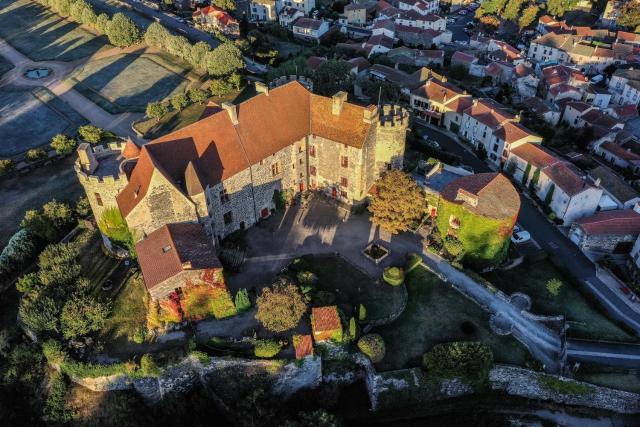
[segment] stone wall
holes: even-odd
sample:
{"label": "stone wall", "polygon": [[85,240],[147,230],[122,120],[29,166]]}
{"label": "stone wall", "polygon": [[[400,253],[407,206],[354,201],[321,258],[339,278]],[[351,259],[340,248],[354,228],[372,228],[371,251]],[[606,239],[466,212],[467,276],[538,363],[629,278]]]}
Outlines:
{"label": "stone wall", "polygon": [[403,162],[405,147],[406,134],[409,123],[409,115],[408,111],[401,107],[389,105],[384,105],[380,114],[378,124],[376,131],[375,152],[375,167],[374,174],[378,176],[390,167],[400,170],[403,166]]}
{"label": "stone wall", "polygon": [[[188,284],[201,285],[209,285],[215,283],[224,283],[224,279],[221,267],[220,269],[192,270],[185,270],[171,277],[149,290],[151,297],[156,300],[161,300],[167,298],[171,292]],[[207,278],[213,278],[213,280],[207,280]]]}

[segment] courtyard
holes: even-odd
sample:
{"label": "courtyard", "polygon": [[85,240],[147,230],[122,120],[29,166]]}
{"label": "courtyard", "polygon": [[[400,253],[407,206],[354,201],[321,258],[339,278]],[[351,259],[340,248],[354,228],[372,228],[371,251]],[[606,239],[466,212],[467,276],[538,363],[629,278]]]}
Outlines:
{"label": "courtyard", "polygon": [[25,0],[0,0],[0,36],[23,54],[35,61],[55,60],[60,61],[73,61],[90,56],[106,48],[111,48],[105,36],[97,36],[86,30],[76,23],[63,18],[33,1]]}
{"label": "courtyard", "polygon": [[91,60],[70,75],[69,80],[77,91],[111,114],[119,114],[125,112],[144,112],[147,104],[152,101],[159,101],[185,91],[190,86],[190,82],[199,80],[199,76],[191,72],[185,64],[179,63],[177,59],[163,53],[155,53],[133,52],[134,53],[120,54]]}
{"label": "courtyard", "polygon": [[49,144],[52,137],[56,134],[73,131],[85,122],[83,118],[47,90],[43,88],[29,89],[10,89],[6,87],[2,89],[3,94],[0,98],[0,134],[2,138],[0,142],[0,157],[12,156],[43,145]]}

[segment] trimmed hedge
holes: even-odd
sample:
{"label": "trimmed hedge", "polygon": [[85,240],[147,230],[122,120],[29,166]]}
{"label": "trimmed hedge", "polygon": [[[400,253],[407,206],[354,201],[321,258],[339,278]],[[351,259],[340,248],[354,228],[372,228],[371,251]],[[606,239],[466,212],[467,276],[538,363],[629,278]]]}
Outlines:
{"label": "trimmed hedge", "polygon": [[383,280],[392,286],[400,286],[404,281],[405,274],[401,267],[387,267],[383,272]]}

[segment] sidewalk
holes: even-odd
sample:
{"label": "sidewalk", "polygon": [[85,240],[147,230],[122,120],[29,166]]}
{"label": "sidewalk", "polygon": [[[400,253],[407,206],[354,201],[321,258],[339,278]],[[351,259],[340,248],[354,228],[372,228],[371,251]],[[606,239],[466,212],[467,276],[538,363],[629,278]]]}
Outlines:
{"label": "sidewalk", "polygon": [[619,296],[619,298],[625,302],[631,309],[640,314],[640,302],[634,302],[630,300],[629,295],[623,293],[620,288],[627,285],[622,282],[608,271],[602,268],[596,263],[596,277],[603,283]]}

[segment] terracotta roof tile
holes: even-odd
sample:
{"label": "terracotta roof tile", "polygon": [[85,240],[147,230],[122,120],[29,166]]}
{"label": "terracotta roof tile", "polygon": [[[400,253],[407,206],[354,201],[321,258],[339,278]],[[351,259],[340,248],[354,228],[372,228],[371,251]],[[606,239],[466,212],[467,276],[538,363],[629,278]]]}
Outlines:
{"label": "terracotta roof tile", "polygon": [[331,331],[341,329],[341,321],[336,306],[329,306],[325,307],[320,307],[312,308],[313,326],[313,332],[315,333]]}
{"label": "terracotta roof tile", "polygon": [[295,353],[296,359],[301,359],[305,357],[313,354],[313,341],[311,335],[293,335],[293,341],[295,349]]}
{"label": "terracotta roof tile", "polygon": [[475,119],[495,130],[502,123],[506,121],[515,119],[515,116],[508,111],[503,105],[489,98],[480,98],[469,108],[464,113],[471,116]]}
{"label": "terracotta roof tile", "polygon": [[124,148],[122,152],[122,156],[126,159],[130,159],[134,158],[139,157],[141,151],[139,147],[129,138],[128,138]]}
{"label": "terracotta roof tile", "polygon": [[[494,218],[513,218],[519,212],[520,206],[520,197],[518,192],[507,178],[503,174],[496,172],[491,173],[483,173],[466,176],[457,179],[448,184],[442,191],[441,196],[452,203],[462,204],[469,209],[482,215]],[[473,206],[457,196],[461,190],[473,196],[477,196],[477,205]]]}
{"label": "terracotta roof tile", "polygon": [[640,160],[640,156],[634,152],[626,149],[620,145],[614,142],[608,141],[601,144],[601,148],[607,150],[612,154],[622,159],[629,161],[636,161]]}
{"label": "terracotta roof tile", "polygon": [[640,214],[630,209],[618,210],[599,212],[589,217],[581,218],[576,221],[577,225],[585,231],[587,235],[628,235],[626,234],[636,235],[640,234]]}
{"label": "terracotta roof tile", "polygon": [[527,128],[521,124],[517,122],[513,122],[509,121],[502,124],[494,133],[497,137],[507,142],[508,143],[512,143],[527,137],[532,136],[538,136]]}

